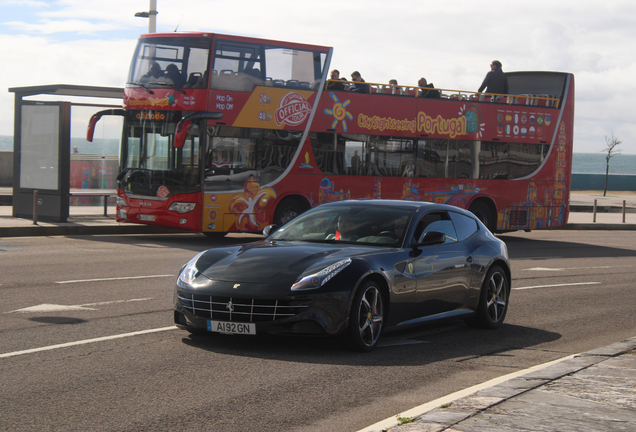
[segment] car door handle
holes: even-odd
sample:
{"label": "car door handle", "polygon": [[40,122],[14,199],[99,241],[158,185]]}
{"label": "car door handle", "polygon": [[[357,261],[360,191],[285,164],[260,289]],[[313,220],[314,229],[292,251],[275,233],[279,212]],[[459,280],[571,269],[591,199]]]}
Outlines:
{"label": "car door handle", "polygon": [[472,256],[468,256],[466,259],[466,260],[468,263],[472,263],[473,262],[473,258]]}

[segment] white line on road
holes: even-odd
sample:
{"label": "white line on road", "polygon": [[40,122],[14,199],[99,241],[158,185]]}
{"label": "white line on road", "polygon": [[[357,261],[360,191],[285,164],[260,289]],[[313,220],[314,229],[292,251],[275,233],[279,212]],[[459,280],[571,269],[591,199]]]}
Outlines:
{"label": "white line on road", "polygon": [[88,344],[105,341],[112,340],[134,336],[179,329],[175,326],[145,330],[122,334],[89,339],[53,345],[37,348],[0,354],[0,358],[5,358],[51,350],[68,347]]}
{"label": "white line on road", "polygon": [[124,280],[144,279],[147,278],[177,277],[174,275],[152,275],[150,276],[138,276],[124,277],[106,278],[88,279],[80,280],[58,281],[54,282],[57,284],[78,283],[87,282],[103,281]]}
{"label": "white line on road", "polygon": [[619,268],[634,267],[630,265],[628,266],[606,266],[584,267],[561,268],[552,268],[538,267],[526,269],[523,270],[525,271],[557,271],[570,270],[593,269],[600,269]]}
{"label": "white line on road", "polygon": [[540,288],[559,287],[567,286],[588,285],[594,285],[602,283],[600,282],[583,282],[579,283],[575,283],[555,284],[550,285],[532,286],[524,287],[512,288],[512,290],[523,290]]}
{"label": "white line on road", "polygon": [[90,306],[97,306],[144,301],[152,300],[155,298],[139,298],[137,299],[119,300],[107,301],[77,305],[42,304],[34,306],[7,312],[4,312],[5,314],[18,312],[23,313],[55,312],[80,310],[97,310]]}

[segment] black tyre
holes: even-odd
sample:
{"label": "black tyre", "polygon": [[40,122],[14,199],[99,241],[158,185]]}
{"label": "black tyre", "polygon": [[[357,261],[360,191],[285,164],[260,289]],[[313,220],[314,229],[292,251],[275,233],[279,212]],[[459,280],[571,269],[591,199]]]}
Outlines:
{"label": "black tyre", "polygon": [[489,269],[483,284],[474,323],[481,328],[494,329],[500,327],[504,321],[507,311],[509,302],[510,286],[506,272],[499,265],[495,265]]}
{"label": "black tyre", "polygon": [[299,199],[290,198],[286,198],[279,203],[277,207],[274,215],[274,219],[273,223],[279,226],[279,227],[283,225],[296,217],[301,214],[307,209],[302,203]]}
{"label": "black tyre", "polygon": [[492,210],[485,202],[481,201],[477,201],[470,205],[468,210],[474,214],[491,232],[495,232],[496,226],[496,216]]}
{"label": "black tyre", "polygon": [[355,295],[350,314],[349,325],[347,332],[349,347],[354,350],[358,351],[367,352],[373,350],[376,346],[383,328],[385,311],[384,304],[384,299],[378,285],[373,281],[368,281],[363,283]]}

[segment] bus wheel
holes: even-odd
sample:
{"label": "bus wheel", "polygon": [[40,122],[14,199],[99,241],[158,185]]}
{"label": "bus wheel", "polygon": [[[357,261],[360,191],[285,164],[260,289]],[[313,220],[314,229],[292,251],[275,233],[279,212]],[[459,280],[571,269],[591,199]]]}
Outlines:
{"label": "bus wheel", "polygon": [[481,201],[477,201],[472,203],[468,210],[474,214],[490,231],[494,233],[496,228],[496,222],[494,213],[491,209],[485,202]]}
{"label": "bus wheel", "polygon": [[283,225],[296,217],[308,209],[302,205],[302,203],[299,199],[293,198],[286,198],[279,203],[277,207],[274,215],[274,219],[273,223],[279,226],[279,227]]}

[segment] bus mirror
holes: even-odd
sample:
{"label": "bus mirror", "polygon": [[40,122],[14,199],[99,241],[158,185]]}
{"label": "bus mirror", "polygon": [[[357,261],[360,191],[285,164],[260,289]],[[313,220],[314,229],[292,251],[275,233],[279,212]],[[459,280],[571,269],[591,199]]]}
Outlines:
{"label": "bus mirror", "polygon": [[94,134],[94,130],[97,123],[101,118],[102,116],[107,115],[115,115],[124,116],[125,111],[121,109],[110,109],[106,110],[100,111],[91,116],[87,130],[87,134],[86,139],[89,143],[93,141]]}
{"label": "bus mirror", "polygon": [[183,122],[183,120],[178,123],[175,136],[175,145],[174,143],[175,148],[182,148],[184,144],[185,139],[192,124],[192,121],[187,121]]}
{"label": "bus mirror", "polygon": [[96,124],[99,120],[101,117],[101,115],[95,114],[90,119],[87,131],[87,134],[86,139],[89,143],[93,141],[94,131]]}
{"label": "bus mirror", "polygon": [[182,148],[184,144],[187,134],[194,120],[205,119],[222,119],[223,115],[222,113],[207,112],[205,113],[198,113],[192,114],[180,120],[176,128],[174,148]]}

